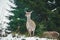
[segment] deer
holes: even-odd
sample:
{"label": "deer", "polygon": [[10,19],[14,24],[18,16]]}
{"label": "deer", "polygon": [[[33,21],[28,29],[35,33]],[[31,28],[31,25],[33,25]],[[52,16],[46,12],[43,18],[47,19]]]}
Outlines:
{"label": "deer", "polygon": [[25,16],[27,17],[26,27],[30,37],[31,36],[33,35],[34,37],[34,34],[36,26],[35,22],[31,19],[31,15],[32,11],[28,11],[28,13],[26,10],[25,14],[26,12]]}
{"label": "deer", "polygon": [[43,36],[47,38],[57,39],[58,38],[60,34],[58,32],[54,31],[45,31],[47,32],[43,32]]}

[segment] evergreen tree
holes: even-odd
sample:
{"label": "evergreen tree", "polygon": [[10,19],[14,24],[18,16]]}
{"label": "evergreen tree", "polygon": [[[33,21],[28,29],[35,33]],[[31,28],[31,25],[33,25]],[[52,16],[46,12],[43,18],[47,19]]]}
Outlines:
{"label": "evergreen tree", "polygon": [[[15,9],[15,10],[11,11],[12,13],[14,13],[14,16],[11,16],[9,17],[10,20],[14,20],[9,23],[10,24],[10,28],[8,28],[14,32],[26,33],[28,31],[26,30],[26,26],[25,26],[26,25],[26,17],[25,17],[25,12],[24,11],[26,8],[28,8],[28,10],[33,10],[32,17],[31,17],[35,22],[37,26],[36,26],[36,30],[35,33],[36,35],[40,35],[43,31],[59,31],[59,27],[57,28],[58,24],[60,24],[59,20],[60,19],[59,16],[58,16],[59,14],[58,12],[59,12],[59,8],[56,11],[53,12],[51,10],[54,9],[55,7],[57,7],[57,3],[53,5],[51,4],[50,6],[47,2],[48,2],[48,0],[39,0],[37,1],[37,0],[14,0],[14,4],[18,6],[16,8],[12,7],[13,9]],[[58,23],[56,21],[58,20]],[[50,0],[51,1],[51,0]],[[53,6],[54,6],[54,7]],[[53,7],[53,8],[52,7]],[[19,29],[19,30],[18,30]],[[58,29],[58,30],[57,30]]]}

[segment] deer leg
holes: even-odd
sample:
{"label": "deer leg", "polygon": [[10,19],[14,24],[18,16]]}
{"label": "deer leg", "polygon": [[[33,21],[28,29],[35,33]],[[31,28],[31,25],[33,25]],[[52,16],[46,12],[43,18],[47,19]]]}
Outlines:
{"label": "deer leg", "polygon": [[30,38],[31,36],[31,30],[30,32]]}
{"label": "deer leg", "polygon": [[34,35],[34,30],[33,32],[33,37]]}
{"label": "deer leg", "polygon": [[29,31],[29,34],[31,38],[31,31]]}

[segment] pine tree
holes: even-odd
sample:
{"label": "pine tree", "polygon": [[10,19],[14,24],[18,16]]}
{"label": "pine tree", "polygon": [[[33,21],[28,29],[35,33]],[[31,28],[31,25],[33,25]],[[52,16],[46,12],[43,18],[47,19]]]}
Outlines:
{"label": "pine tree", "polygon": [[[10,20],[13,20],[9,23],[10,24],[10,28],[8,28],[14,32],[26,33],[28,31],[26,30],[26,26],[25,25],[26,25],[26,17],[25,17],[25,12],[24,11],[25,9],[28,8],[28,10],[33,10],[33,13],[32,13],[32,18],[35,22],[37,26],[36,29],[35,34],[38,35],[42,34],[42,32],[44,32],[44,31],[59,31],[59,30],[57,30],[58,29],[57,26],[58,24],[60,24],[60,22],[58,21],[59,23],[57,24],[56,22],[57,21],[56,18],[60,19],[60,18],[58,18],[59,13],[58,15],[56,15],[59,10],[53,12],[51,10],[54,9],[55,7],[57,7],[57,4],[56,5],[54,4],[54,5],[50,5],[46,3],[48,2],[48,0],[38,0],[38,1],[37,0],[14,0],[14,4],[18,6],[16,8],[12,7],[13,9],[15,9],[15,10],[11,11],[12,13],[14,13],[14,16],[11,16],[9,17]],[[52,8],[52,6],[54,6],[53,8]],[[54,6],[55,5],[55,6]],[[50,6],[51,6],[51,7]]]}

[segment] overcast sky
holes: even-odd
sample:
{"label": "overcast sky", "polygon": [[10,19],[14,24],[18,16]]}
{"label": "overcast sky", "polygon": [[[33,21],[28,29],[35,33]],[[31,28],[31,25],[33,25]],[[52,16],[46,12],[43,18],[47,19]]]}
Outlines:
{"label": "overcast sky", "polygon": [[[10,22],[9,19],[4,16],[14,15],[13,14],[8,12],[7,9],[10,10],[14,10],[12,8],[11,9],[9,5],[13,6],[13,7],[17,7],[15,5],[8,0],[0,0],[0,24],[2,22],[4,28],[6,28],[6,26],[9,26],[5,23],[4,25],[4,22],[8,22],[6,23]],[[1,28],[1,24],[0,26]]]}

